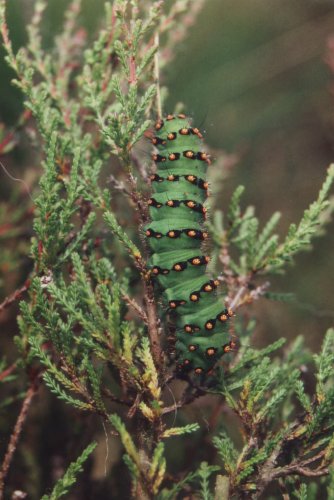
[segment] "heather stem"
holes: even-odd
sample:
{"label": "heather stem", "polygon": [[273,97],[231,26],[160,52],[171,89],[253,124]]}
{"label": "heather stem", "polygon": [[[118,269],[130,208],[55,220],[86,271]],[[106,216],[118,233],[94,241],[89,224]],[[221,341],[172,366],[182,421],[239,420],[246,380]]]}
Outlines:
{"label": "heather stem", "polygon": [[4,494],[5,480],[9,470],[22,430],[24,424],[26,420],[29,409],[33,398],[36,393],[38,388],[37,383],[36,377],[31,383],[26,393],[21,409],[9,441],[9,442],[4,458],[0,471],[0,500],[4,499]]}

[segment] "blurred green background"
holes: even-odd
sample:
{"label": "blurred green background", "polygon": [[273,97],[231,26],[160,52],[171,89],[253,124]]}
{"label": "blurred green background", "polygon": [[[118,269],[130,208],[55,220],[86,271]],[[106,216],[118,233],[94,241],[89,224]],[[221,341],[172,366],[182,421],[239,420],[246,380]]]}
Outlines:
{"label": "blurred green background", "polygon": [[[334,129],[334,1],[320,0],[207,0],[196,22],[191,28],[188,37],[176,46],[173,63],[162,70],[162,80],[170,89],[165,112],[172,110],[177,103],[183,102],[187,113],[193,117],[195,125],[205,130],[207,144],[218,157],[220,150],[239,157],[237,164],[230,168],[220,194],[215,200],[215,206],[225,209],[235,187],[241,183],[247,186],[243,204],[253,204],[263,224],[272,212],[279,210],[283,215],[278,231],[284,235],[290,223],[299,221],[304,210],[316,197],[324,178],[327,166],[333,161]],[[282,335],[291,339],[300,334],[305,334],[308,345],[317,350],[326,329],[333,324],[334,223],[327,225],[327,234],[315,241],[314,249],[296,258],[296,264],[287,273],[272,280],[272,291],[295,292],[298,299],[290,305],[262,300],[248,312],[257,316],[258,325],[255,343],[262,346]],[[15,123],[22,109],[20,94],[10,83],[11,75],[4,62],[1,51],[0,66],[0,120],[10,125]],[[34,0],[9,0],[8,5],[8,21],[12,39],[16,48],[24,44],[26,27]],[[60,30],[66,0],[49,0],[43,29],[45,45],[52,45],[53,36]],[[84,0],[82,23],[93,36],[100,22],[104,0]],[[39,168],[32,163],[26,144],[20,144],[7,163],[17,177],[25,177],[27,169]],[[17,187],[1,172],[0,193],[7,199],[10,190]],[[12,289],[11,284],[4,287],[7,294]],[[333,44],[333,55],[328,49]],[[332,57],[332,70],[328,64]]]}

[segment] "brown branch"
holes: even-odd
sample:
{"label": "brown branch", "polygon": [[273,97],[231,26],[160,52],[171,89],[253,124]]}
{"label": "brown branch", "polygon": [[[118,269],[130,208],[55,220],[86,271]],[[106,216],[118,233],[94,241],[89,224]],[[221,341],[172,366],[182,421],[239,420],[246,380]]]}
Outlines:
{"label": "brown branch", "polygon": [[319,477],[324,475],[328,475],[329,471],[328,467],[323,468],[314,470],[301,467],[297,467],[290,473],[292,474],[299,473],[297,474],[302,476],[309,477]]}
{"label": "brown branch", "polygon": [[194,392],[190,394],[184,393],[181,399],[173,405],[162,409],[162,414],[164,415],[172,412],[179,408],[181,408],[189,404],[190,404],[200,397],[206,395],[206,391],[199,388],[196,388],[198,389]]}
{"label": "brown branch", "polygon": [[38,389],[38,375],[36,375],[32,381],[27,391],[19,414],[17,420],[10,438],[9,442],[4,458],[0,471],[0,500],[4,499],[4,492],[5,480],[9,470],[22,430],[24,424],[27,417],[28,411],[30,407],[32,400]]}
{"label": "brown branch", "polygon": [[[140,221],[140,225],[147,223],[150,219],[147,202],[144,198],[142,194],[138,192],[137,187],[137,181],[131,173],[128,176],[128,181],[131,187],[130,195],[132,200],[138,211]],[[134,161],[133,157],[131,161]]]}
{"label": "brown branch", "polygon": [[2,381],[6,378],[16,369],[17,365],[18,364],[14,363],[0,373],[0,382]]}
{"label": "brown branch", "polygon": [[184,405],[185,404],[181,401],[178,402],[177,401],[174,405],[167,407],[163,408],[161,412],[162,415],[165,415],[169,413],[175,412],[175,410],[176,410],[183,407]]}
{"label": "brown branch", "polygon": [[130,85],[133,85],[137,83],[136,66],[135,56],[131,55],[128,60],[129,66],[129,78],[128,80]]}
{"label": "brown branch", "polygon": [[106,388],[102,388],[101,390],[102,394],[106,397],[111,401],[118,404],[123,405],[130,407],[132,404],[132,402],[126,400],[121,398],[119,398],[113,394],[112,393],[110,390]]}
{"label": "brown branch", "polygon": [[273,479],[278,477],[282,477],[295,474],[301,475],[307,477],[317,477],[328,474],[328,466],[321,466],[311,470],[310,466],[322,458],[326,453],[326,449],[322,449],[317,455],[304,460],[297,460],[288,465],[284,467],[278,468],[274,470]]}
{"label": "brown branch", "polygon": [[5,298],[5,299],[0,305],[0,313],[6,308],[16,301],[21,299],[22,298],[22,294],[26,292],[29,289],[31,282],[28,278],[24,284],[24,285],[17,289],[11,294]]}
{"label": "brown branch", "polygon": [[290,496],[286,486],[284,483],[285,482],[281,479],[279,479],[278,484],[278,486],[282,495],[282,499],[285,500],[290,500]]}
{"label": "brown branch", "polygon": [[261,498],[263,492],[268,485],[274,481],[280,480],[285,477],[295,475],[307,477],[320,477],[328,474],[329,470],[327,465],[321,465],[313,469],[310,467],[323,458],[326,453],[326,448],[321,450],[320,452],[313,456],[303,460],[301,456],[291,463],[280,467],[276,467],[278,459],[284,452],[285,444],[290,440],[291,434],[295,433],[299,423],[296,422],[291,425],[289,434],[286,435],[282,442],[278,443],[278,444],[261,468],[257,480],[257,490],[253,498],[256,499]]}
{"label": "brown branch", "polygon": [[160,337],[159,330],[158,326],[159,322],[155,300],[153,286],[151,280],[144,277],[143,279],[144,287],[144,301],[146,309],[148,332],[152,349],[152,354],[156,367],[161,369],[163,362],[163,355],[160,343]]}
{"label": "brown branch", "polygon": [[122,297],[127,304],[135,310],[139,317],[143,320],[145,324],[148,324],[148,320],[147,316],[145,312],[139,305],[135,300],[130,297],[125,293],[124,294],[123,292]]}
{"label": "brown branch", "polygon": [[[163,355],[160,343],[159,322],[154,294],[153,284],[151,280],[145,264],[144,262],[138,262],[138,268],[140,269],[142,281],[144,289],[144,301],[146,312],[148,332],[151,346],[153,359],[156,367],[161,368],[163,364]],[[147,206],[142,197],[138,192],[136,182],[133,176],[129,174],[128,179],[131,189],[131,198],[138,209],[140,226],[144,224],[149,220],[149,216]]]}

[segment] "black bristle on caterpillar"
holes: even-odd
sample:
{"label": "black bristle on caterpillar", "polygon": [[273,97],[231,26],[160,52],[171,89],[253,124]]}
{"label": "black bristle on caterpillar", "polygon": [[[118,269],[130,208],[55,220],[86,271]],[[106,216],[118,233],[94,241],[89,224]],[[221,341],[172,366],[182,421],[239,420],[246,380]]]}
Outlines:
{"label": "black bristle on caterpillar", "polygon": [[193,371],[196,375],[210,374],[216,362],[225,354],[234,349],[235,343],[229,336],[227,322],[234,312],[222,306],[222,300],[217,297],[217,289],[221,282],[208,276],[206,268],[211,258],[202,252],[202,244],[209,236],[204,227],[206,212],[205,202],[208,195],[208,184],[206,180],[206,171],[211,162],[207,154],[201,150],[203,137],[198,129],[192,127],[185,115],[169,115],[164,119],[158,120],[151,140],[157,151],[152,156],[158,171],[151,176],[152,196],[148,202],[151,222],[144,228],[152,253],[149,263],[152,275],[162,288],[162,297],[174,327],[176,340],[175,344],[178,360],[177,367],[183,371]]}

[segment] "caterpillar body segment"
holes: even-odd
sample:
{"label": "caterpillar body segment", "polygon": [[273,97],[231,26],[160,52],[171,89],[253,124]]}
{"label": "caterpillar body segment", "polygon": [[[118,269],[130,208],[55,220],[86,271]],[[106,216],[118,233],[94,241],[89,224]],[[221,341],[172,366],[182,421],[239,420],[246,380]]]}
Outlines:
{"label": "caterpillar body segment", "polygon": [[204,243],[209,236],[204,225],[207,210],[206,201],[208,194],[208,186],[206,175],[210,162],[207,154],[203,149],[202,135],[198,129],[193,127],[184,115],[168,115],[165,119],[157,121],[152,139],[155,150],[152,157],[156,165],[156,172],[151,175],[152,196],[148,201],[151,222],[144,228],[152,253],[149,264],[152,275],[161,288],[163,303],[168,311],[176,333],[176,347],[179,369],[193,372],[197,375],[209,374],[216,363],[225,353],[230,351],[232,342],[229,335],[227,323],[233,313],[224,307],[222,297],[218,296],[220,282],[209,275],[207,269],[210,258],[207,254]]}

